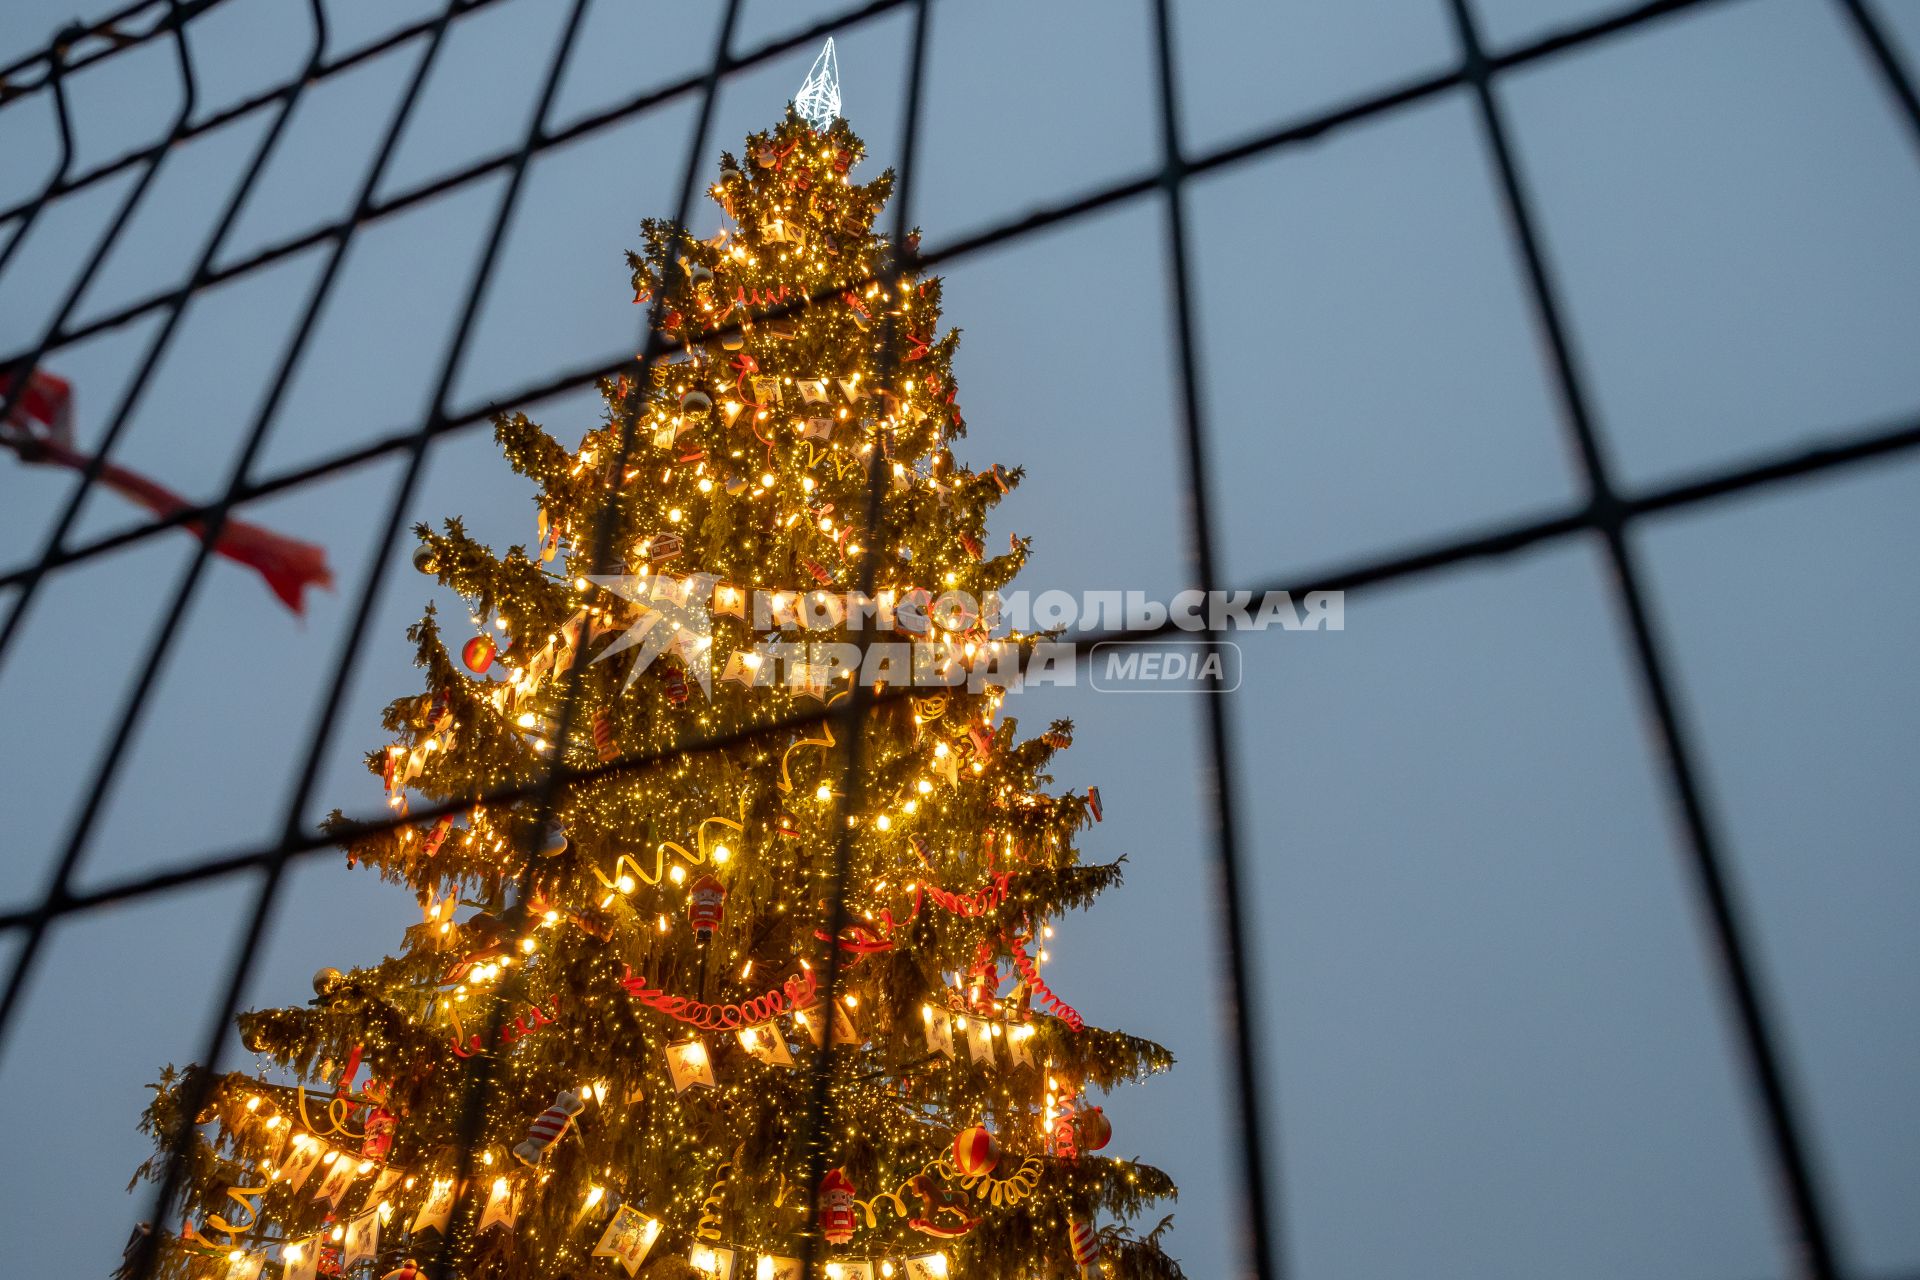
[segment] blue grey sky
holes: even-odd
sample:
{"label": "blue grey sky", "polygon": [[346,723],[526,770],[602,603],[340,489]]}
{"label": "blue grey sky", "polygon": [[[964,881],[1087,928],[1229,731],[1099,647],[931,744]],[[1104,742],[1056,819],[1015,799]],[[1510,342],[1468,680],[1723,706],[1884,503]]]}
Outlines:
{"label": "blue grey sky", "polygon": [[[1762,1280],[1789,1275],[1755,1125],[1599,546],[1576,540],[1350,597],[1344,632],[1256,636],[1236,704],[1262,1044],[1286,1256],[1300,1280]],[[1723,0],[1502,81],[1608,454],[1634,489],[1920,412],[1920,154],[1830,0]],[[1844,1260],[1859,1277],[1920,1270],[1920,866],[1920,577],[1920,459],[1905,458],[1648,520],[1634,534],[1785,1047]],[[1582,493],[1470,97],[1458,91],[1197,181],[1189,194],[1226,570],[1249,586],[1558,507]],[[971,462],[1029,468],[994,527],[1036,539],[1026,586],[1170,592],[1190,583],[1161,207],[1142,200],[963,261],[946,272]],[[1083,687],[1021,694],[1012,708],[1030,727],[1069,714],[1081,728],[1057,781],[1102,787],[1107,810],[1086,852],[1129,858],[1127,884],[1061,927],[1051,982],[1091,1018],[1168,1043],[1180,1067],[1110,1100],[1115,1152],[1162,1164],[1183,1186],[1172,1245],[1196,1280],[1235,1271],[1237,1194],[1195,699],[1100,694]],[[121,1193],[146,1144],[133,1127],[159,1065],[195,1055],[250,892],[221,883],[60,924],[0,1064],[17,1150],[0,1168],[10,1273],[105,1275],[144,1201]],[[199,592],[79,874],[84,886],[273,841],[398,469],[392,458],[247,508],[244,515],[327,545],[340,587],[294,620],[247,573],[216,563]],[[931,247],[1156,161],[1148,8],[1143,3],[936,4],[914,220]],[[636,346],[638,321],[621,260],[642,216],[669,214],[694,112],[690,99],[537,159],[453,395],[457,409]],[[170,537],[89,562],[48,582],[0,676],[0,903],[37,895],[191,543]],[[393,216],[360,233],[254,475],[295,467],[418,422],[501,186],[494,178]],[[1177,7],[1186,143],[1203,149],[1451,63],[1458,55],[1444,0],[1225,0]],[[198,498],[217,493],[322,258],[316,248],[196,299],[117,456]],[[565,4],[504,0],[457,22],[382,190],[400,190],[497,150],[524,128]],[[221,258],[232,260],[342,214],[420,44],[313,87]],[[304,1001],[314,968],[376,961],[418,915],[411,897],[325,854],[295,872],[247,992],[255,1005]],[[177,149],[77,315],[98,315],[182,278],[264,112]],[[705,65],[717,5],[594,0],[552,117],[560,125]],[[385,585],[312,812],[378,810],[379,786],[359,768],[386,700],[419,687],[403,629],[439,591],[405,567],[405,547]],[[305,58],[302,1],[231,0],[192,25],[205,113],[276,82]],[[53,207],[0,280],[0,349],[30,344],[126,185],[106,182]],[[158,137],[176,106],[169,52],[156,43],[73,78],[82,167]],[[533,538],[533,505],[481,427],[436,445],[410,519],[459,514],[497,547]],[[840,38],[845,110],[878,169],[900,152],[904,13]],[[80,438],[96,438],[147,338],[149,319],[62,350],[48,364],[77,385]],[[727,82],[705,163],[775,118],[807,70],[808,50]],[[0,110],[0,204],[34,192],[54,158],[43,98]],[[0,462],[8,566],[34,554],[70,480]],[[1473,0],[1495,47],[1613,11],[1603,0]],[[436,5],[330,0],[335,50],[353,48]],[[75,0],[0,7],[0,60],[43,43]],[[753,0],[739,48],[811,23],[832,6]],[[528,409],[568,443],[598,419],[596,398],[572,394]],[[1870,0],[1911,62],[1920,62],[1920,3]],[[88,500],[82,538],[141,518],[110,493]]]}

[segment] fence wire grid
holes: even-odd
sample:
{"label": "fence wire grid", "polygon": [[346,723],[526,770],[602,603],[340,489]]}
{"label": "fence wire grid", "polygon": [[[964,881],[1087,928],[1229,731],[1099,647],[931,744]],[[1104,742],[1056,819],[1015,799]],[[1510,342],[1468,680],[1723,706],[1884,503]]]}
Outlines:
{"label": "fence wire grid", "polygon": [[[534,157],[643,114],[698,103],[676,219],[685,224],[708,151],[716,96],[726,80],[901,9],[912,19],[892,270],[938,268],[1135,201],[1160,207],[1193,585],[1208,590],[1358,591],[1557,541],[1597,535],[1705,936],[1714,953],[1783,1233],[1799,1276],[1838,1280],[1831,1197],[1810,1159],[1806,1116],[1783,1059],[1781,1026],[1756,973],[1751,927],[1730,884],[1724,841],[1702,797],[1700,747],[1673,695],[1673,659],[1650,612],[1645,573],[1627,535],[1635,520],[1903,455],[1920,445],[1920,413],[1811,448],[1791,449],[1638,491],[1621,485],[1600,438],[1534,197],[1511,140],[1510,110],[1495,89],[1502,76],[1734,0],[1650,0],[1504,48],[1489,48],[1470,0],[1443,0],[1461,56],[1452,68],[1399,82],[1207,150],[1184,144],[1171,0],[1150,4],[1158,164],[942,244],[905,248],[932,0],[874,0],[753,48],[733,48],[740,0],[727,0],[707,69],[556,128],[548,123],[587,2],[571,0],[525,131],[509,145],[434,179],[377,196],[402,134],[455,23],[501,0],[452,0],[443,11],[342,53],[331,53],[325,0],[307,0],[309,51],[298,75],[217,111],[197,115],[198,79],[187,29],[210,11],[240,0],[135,0],[102,19],[62,30],[46,47],[0,68],[0,111],[47,102],[59,135],[55,171],[36,196],[0,211],[2,271],[55,200],[131,175],[36,342],[0,357],[11,380],[0,421],[12,414],[27,375],[62,350],[145,317],[156,319],[84,471],[30,561],[0,569],[8,606],[0,631],[0,664],[52,576],[190,524],[204,524],[197,552],[173,588],[37,904],[0,915],[0,933],[18,944],[0,1001],[2,1045],[55,923],[205,882],[251,877],[257,884],[252,910],[207,1027],[202,1063],[217,1063],[288,866],[334,844],[301,824],[430,444],[513,409],[646,364],[665,354],[656,324],[639,356],[562,371],[475,410],[455,410],[452,390]],[[1428,540],[1298,577],[1228,583],[1220,574],[1210,448],[1216,432],[1203,393],[1186,192],[1191,181],[1457,91],[1468,93],[1497,183],[1497,197],[1586,494],[1561,510],[1466,536]],[[77,889],[74,877],[208,562],[211,544],[237,505],[301,488],[390,455],[405,461],[299,770],[282,837],[270,845]],[[250,474],[356,233],[439,195],[505,177],[423,420],[367,443],[257,478]],[[218,499],[102,536],[75,541],[75,522],[196,295],[323,245],[322,264]],[[1288,1273],[1269,1118],[1253,1062],[1265,1032],[1255,1012],[1231,698],[1206,698],[1202,800],[1208,808],[1241,1181],[1239,1272],[1267,1279]],[[405,46],[422,50],[342,218],[215,266],[241,212],[307,89]],[[185,281],[76,324],[78,306],[178,145],[246,117],[267,122],[219,207]],[[181,98],[161,140],[80,170],[67,90],[70,75],[151,44],[169,51]],[[1870,0],[1831,0],[1902,119],[1920,162],[1920,95]],[[559,763],[538,785],[482,795],[480,801],[548,800],[563,779],[646,768],[666,754],[631,754],[583,771]],[[703,750],[833,717],[858,724],[859,703],[848,710],[797,716],[750,734],[687,740],[675,752]],[[472,805],[468,799],[412,812],[408,824]],[[170,1175],[145,1216],[156,1223],[176,1185]],[[1107,633],[1072,635],[1082,661]],[[152,1274],[157,1243],[137,1257],[137,1280]],[[847,780],[856,786],[859,734],[851,732]],[[834,909],[845,909],[844,847]]]}

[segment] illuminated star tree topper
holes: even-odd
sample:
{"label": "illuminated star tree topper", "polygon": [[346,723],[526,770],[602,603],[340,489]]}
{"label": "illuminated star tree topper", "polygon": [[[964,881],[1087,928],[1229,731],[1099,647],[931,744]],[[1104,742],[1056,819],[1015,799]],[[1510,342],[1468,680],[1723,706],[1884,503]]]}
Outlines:
{"label": "illuminated star tree topper", "polygon": [[817,131],[824,132],[841,113],[841,99],[834,41],[829,37],[794,99],[795,110]]}

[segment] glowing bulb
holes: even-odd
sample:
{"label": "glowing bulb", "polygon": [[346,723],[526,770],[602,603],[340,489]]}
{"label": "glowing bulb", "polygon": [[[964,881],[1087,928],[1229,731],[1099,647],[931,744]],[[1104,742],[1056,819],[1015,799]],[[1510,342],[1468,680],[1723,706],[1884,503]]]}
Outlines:
{"label": "glowing bulb", "polygon": [[669,873],[669,877],[674,884],[678,885],[684,882],[685,878],[685,872],[683,866],[676,864],[671,867]]}
{"label": "glowing bulb", "polygon": [[885,814],[880,814],[875,822],[876,827],[881,831],[885,831],[889,830],[892,824],[889,816]]}
{"label": "glowing bulb", "polygon": [[619,877],[618,884],[619,891],[623,894],[632,894],[636,887],[636,882],[631,876],[623,874]]}
{"label": "glowing bulb", "polygon": [[731,855],[730,849],[725,844],[716,844],[712,851],[712,860],[717,864],[723,864],[729,860]]}
{"label": "glowing bulb", "polygon": [[832,797],[832,792],[829,784],[823,782],[816,788],[815,795],[816,800],[822,803],[830,801]]}

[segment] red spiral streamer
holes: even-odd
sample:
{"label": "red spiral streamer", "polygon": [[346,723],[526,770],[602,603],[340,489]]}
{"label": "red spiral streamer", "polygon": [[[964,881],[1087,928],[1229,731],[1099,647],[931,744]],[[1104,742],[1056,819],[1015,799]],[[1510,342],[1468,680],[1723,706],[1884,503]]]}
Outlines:
{"label": "red spiral streamer", "polygon": [[701,1030],[718,1031],[763,1025],[778,1016],[812,1007],[817,1001],[817,979],[811,971],[790,977],[778,988],[746,1001],[726,1004],[710,1004],[649,987],[645,978],[633,976],[629,970],[620,985],[640,1002],[681,1022]]}
{"label": "red spiral streamer", "polygon": [[1037,999],[1076,1032],[1084,1030],[1084,1021],[1077,1011],[1058,997],[1039,976],[1037,967],[1027,953],[1021,939],[1005,935],[1003,939],[1011,954],[1015,965]]}
{"label": "red spiral streamer", "polygon": [[916,913],[918,908],[918,895],[922,891],[938,905],[952,913],[971,918],[984,915],[1001,905],[1009,895],[1010,873],[995,873],[985,887],[968,894],[957,894],[932,884],[923,884],[916,887]]}

